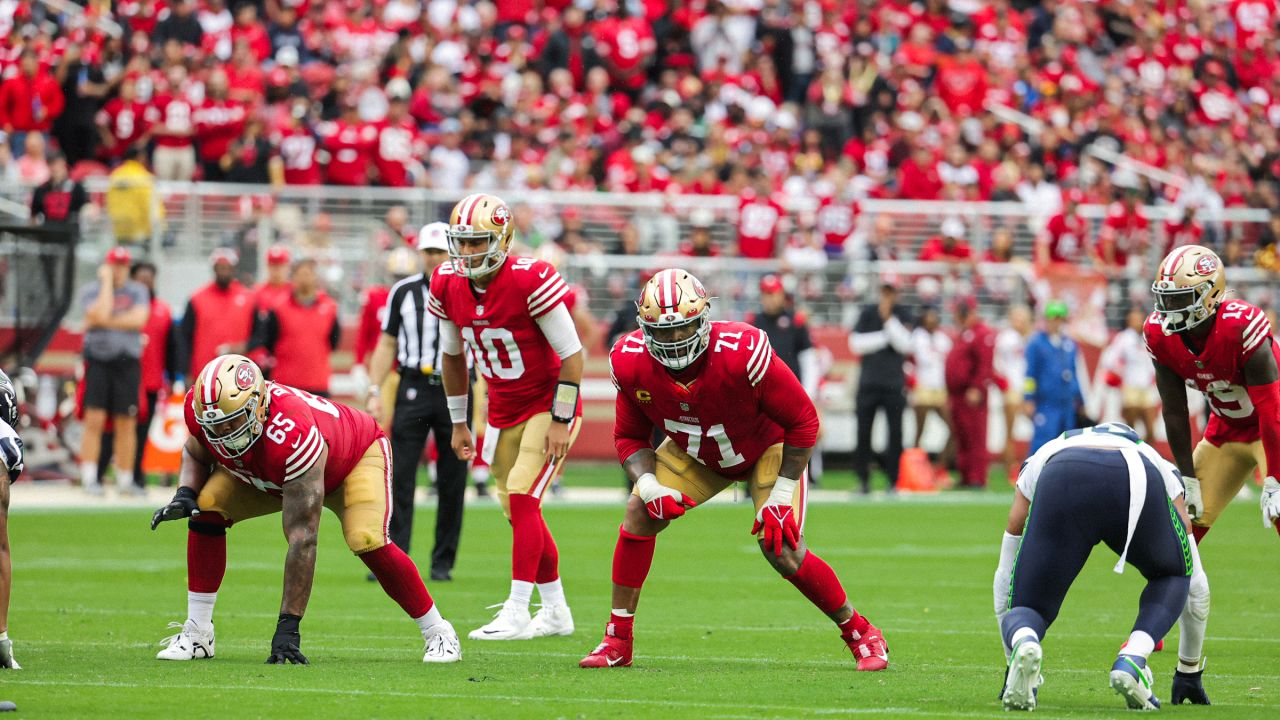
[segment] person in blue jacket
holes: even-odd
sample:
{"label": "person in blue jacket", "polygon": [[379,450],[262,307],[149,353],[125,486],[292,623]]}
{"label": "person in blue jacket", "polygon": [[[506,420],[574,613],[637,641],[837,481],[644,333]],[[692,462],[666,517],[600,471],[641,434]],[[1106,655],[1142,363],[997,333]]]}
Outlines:
{"label": "person in blue jacket", "polygon": [[1035,426],[1028,453],[1034,453],[1044,444],[1066,431],[1074,429],[1077,409],[1084,405],[1076,371],[1078,350],[1075,342],[1064,334],[1063,327],[1068,315],[1068,305],[1063,301],[1055,300],[1047,303],[1044,312],[1044,329],[1036,333],[1028,344],[1026,351],[1026,384],[1024,394],[1025,410]]}

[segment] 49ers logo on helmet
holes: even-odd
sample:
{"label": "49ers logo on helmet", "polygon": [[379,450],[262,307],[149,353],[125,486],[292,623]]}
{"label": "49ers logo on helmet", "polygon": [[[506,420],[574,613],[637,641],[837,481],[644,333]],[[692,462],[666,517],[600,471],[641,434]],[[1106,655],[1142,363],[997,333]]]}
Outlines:
{"label": "49ers logo on helmet", "polygon": [[237,387],[241,390],[248,390],[253,387],[255,378],[252,367],[249,364],[245,363],[238,366],[235,373],[235,380]]}
{"label": "49ers logo on helmet", "polygon": [[696,278],[690,277],[695,293],[699,298],[703,298],[707,297],[707,293],[701,282]]}
{"label": "49ers logo on helmet", "polygon": [[1203,276],[1209,276],[1214,274],[1218,268],[1217,260],[1211,255],[1203,255],[1195,262],[1194,269],[1197,274]]}
{"label": "49ers logo on helmet", "polygon": [[501,227],[506,225],[510,218],[508,208],[504,205],[499,204],[494,210],[492,216],[492,220],[493,224]]}

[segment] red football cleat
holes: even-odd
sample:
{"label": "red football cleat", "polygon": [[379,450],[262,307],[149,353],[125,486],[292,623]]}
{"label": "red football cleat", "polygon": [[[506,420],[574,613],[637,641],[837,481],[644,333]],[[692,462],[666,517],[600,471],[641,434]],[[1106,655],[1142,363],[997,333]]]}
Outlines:
{"label": "red football cleat", "polygon": [[623,639],[610,634],[607,630],[602,642],[589,654],[579,662],[579,667],[585,668],[629,667],[632,663],[632,638]]}
{"label": "red football cleat", "polygon": [[856,660],[856,670],[861,671],[880,671],[888,668],[887,644],[880,630],[871,624],[866,632],[857,637],[846,641],[848,646]]}

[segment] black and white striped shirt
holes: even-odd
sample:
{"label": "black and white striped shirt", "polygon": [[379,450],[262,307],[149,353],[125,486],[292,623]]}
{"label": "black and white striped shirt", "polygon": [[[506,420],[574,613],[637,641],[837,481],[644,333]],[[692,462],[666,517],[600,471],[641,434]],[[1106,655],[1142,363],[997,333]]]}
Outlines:
{"label": "black and white striped shirt", "polygon": [[442,352],[439,331],[439,319],[426,311],[426,299],[428,288],[428,279],[418,273],[395,284],[391,289],[382,328],[382,333],[397,338],[397,360],[401,369],[416,368],[427,374],[440,374]]}

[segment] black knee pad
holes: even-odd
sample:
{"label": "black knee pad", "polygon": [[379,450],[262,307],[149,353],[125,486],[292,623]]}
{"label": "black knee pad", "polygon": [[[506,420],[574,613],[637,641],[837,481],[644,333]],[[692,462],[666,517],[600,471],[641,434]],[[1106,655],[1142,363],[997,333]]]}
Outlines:
{"label": "black knee pad", "polygon": [[218,523],[211,523],[193,519],[189,520],[188,527],[190,531],[204,535],[211,536],[226,536],[227,525]]}

